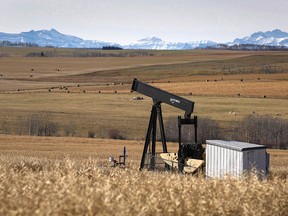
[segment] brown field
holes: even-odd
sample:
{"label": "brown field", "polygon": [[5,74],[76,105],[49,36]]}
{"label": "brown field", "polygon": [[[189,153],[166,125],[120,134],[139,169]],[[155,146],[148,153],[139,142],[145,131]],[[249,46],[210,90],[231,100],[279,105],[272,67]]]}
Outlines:
{"label": "brown field", "polygon": [[[111,51],[35,48],[0,48],[0,54],[5,53],[0,59],[0,215],[113,215],[117,214],[122,215],[286,215],[288,211],[288,151],[268,150],[271,155],[270,174],[267,180],[259,181],[255,175],[246,176],[239,180],[228,177],[224,180],[206,180],[202,175],[198,177],[167,172],[138,171],[152,103],[151,98],[146,97],[141,101],[132,100],[138,93],[130,93],[131,83],[134,77],[171,92],[178,94],[195,102],[194,114],[203,117],[209,117],[219,122],[224,131],[229,123],[236,124],[244,117],[253,113],[288,119],[288,52],[259,52],[204,50],[180,51]],[[57,137],[23,136],[28,134],[26,125],[36,113],[44,121],[59,124]],[[126,168],[112,168],[108,160],[109,156],[119,156],[125,145],[127,149],[128,159]],[[171,116],[175,117],[184,114],[181,110],[162,104],[164,120]],[[117,130],[126,140],[106,139],[111,129]],[[38,53],[42,51],[52,53],[55,57],[24,57],[28,54]],[[107,57],[78,57],[94,52],[100,52]],[[177,144],[168,142],[168,150],[172,152],[177,151]],[[85,138],[89,132],[95,133],[95,138]],[[231,111],[238,114],[230,115]]]}
{"label": "brown field", "polygon": [[[225,52],[221,55],[213,52],[207,54],[202,52],[198,53],[178,54],[171,54],[167,53],[163,55],[150,56],[128,57],[95,57],[91,58],[87,57],[83,58],[71,57],[34,58],[30,57],[24,57],[29,51],[19,54],[19,50],[0,48],[0,52],[10,54],[10,57],[4,57],[0,58],[1,72],[2,76],[0,80],[1,86],[0,90],[23,89],[35,88],[35,84],[37,83],[36,88],[42,84],[44,88],[50,85],[49,81],[52,80],[57,85],[65,84],[73,82],[70,77],[74,75],[83,75],[91,73],[100,73],[100,77],[93,81],[89,78],[84,80],[85,83],[89,82],[95,84],[110,82],[116,79],[110,75],[102,77],[101,73],[109,71],[158,65],[182,64],[188,62],[207,61],[219,59],[229,59],[234,57],[241,57],[246,54],[241,53]],[[131,80],[135,76],[131,74],[130,78],[126,77],[126,82]],[[77,78],[76,83],[81,83],[81,79]],[[38,52],[42,52],[39,49]]]}
{"label": "brown field", "polygon": [[179,94],[186,92],[186,93],[190,93],[193,95],[207,95],[228,96],[234,96],[257,97],[282,98],[288,99],[288,81],[268,81],[264,82],[250,81],[241,82],[240,80],[236,81],[228,80],[230,81],[218,81],[214,81],[205,83],[201,82],[183,83],[184,82],[178,83],[173,83],[157,84],[156,86],[162,89]]}
{"label": "brown field", "polygon": [[[58,49],[48,49],[43,51],[55,52],[57,57],[24,57],[29,53],[41,52],[42,48],[0,48],[0,52],[7,53],[9,57],[0,57],[0,88],[1,106],[0,110],[3,114],[0,118],[0,126],[4,124],[6,128],[0,128],[0,132],[19,134],[17,126],[19,119],[27,119],[30,114],[37,113],[49,113],[62,128],[66,125],[74,127],[77,132],[77,136],[86,136],[89,130],[95,131],[97,138],[105,137],[110,128],[116,129],[130,139],[143,139],[151,107],[151,99],[144,97],[144,101],[133,101],[132,98],[138,94],[130,93],[131,84],[134,77],[166,90],[183,96],[196,102],[194,114],[212,118],[225,125],[229,122],[236,122],[253,112],[262,115],[278,116],[287,119],[288,77],[288,52],[259,52],[211,50],[173,51],[142,51],[149,54],[148,56],[134,55],[132,51],[105,51]],[[70,57],[74,52],[78,54],[84,52],[99,52],[117,54],[124,52],[129,55],[122,57]],[[164,116],[174,116],[181,115],[181,111],[164,105],[165,111]],[[227,115],[231,111],[236,112],[237,116]]]}
{"label": "brown field", "polygon": [[[42,90],[64,86],[74,87],[80,85],[82,89],[94,87],[95,92],[110,84],[129,83],[136,77],[141,80],[149,82],[166,82],[170,81],[173,83],[192,82],[187,85],[201,86],[198,88],[197,94],[206,94],[207,92],[200,90],[207,87],[202,81],[233,81],[234,88],[242,87],[241,79],[245,82],[251,82],[262,90],[262,85],[267,84],[267,88],[275,82],[281,81],[280,86],[288,86],[286,82],[288,81],[288,52],[259,52],[212,50],[180,51],[144,51],[151,52],[152,56],[114,57],[69,57],[69,54],[76,52],[92,52],[83,50],[51,50],[47,49],[47,52],[54,52],[60,57],[24,57],[30,52],[42,52],[41,48],[25,49],[0,48],[0,53],[6,53],[11,57],[1,57],[0,60],[1,75],[0,80],[0,91],[4,92],[20,90],[25,91],[33,89]],[[284,92],[278,97],[287,97],[287,89],[284,88]],[[133,53],[133,51],[109,51],[118,54],[122,52]],[[263,97],[262,93],[258,91],[251,95]],[[225,83],[216,87],[225,90]],[[243,96],[251,96],[249,92],[243,92]],[[115,90],[120,90],[124,87],[114,86]],[[181,93],[186,94],[188,90],[184,88]],[[129,85],[123,88],[129,91]],[[270,91],[274,91],[273,85]],[[277,93],[272,96],[279,96]]]}

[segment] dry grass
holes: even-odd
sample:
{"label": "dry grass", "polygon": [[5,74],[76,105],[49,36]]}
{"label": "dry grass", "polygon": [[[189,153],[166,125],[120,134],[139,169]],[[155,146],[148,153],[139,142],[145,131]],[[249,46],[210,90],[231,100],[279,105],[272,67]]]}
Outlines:
{"label": "dry grass", "polygon": [[168,91],[173,92],[177,94],[186,93],[186,94],[190,93],[193,95],[208,95],[227,96],[231,96],[258,97],[283,98],[288,98],[288,81],[267,81],[261,82],[253,80],[253,81],[220,81],[214,80],[207,82],[189,82],[165,83],[157,84],[156,86],[162,89],[166,89]]}
{"label": "dry grass", "polygon": [[[53,89],[51,93],[8,94],[0,94],[0,110],[2,114],[0,117],[0,130],[4,133],[20,134],[19,130],[27,132],[22,134],[27,134],[28,127],[25,123],[31,114],[40,113],[44,113],[54,122],[60,125],[59,135],[64,135],[64,129],[71,126],[77,136],[87,137],[87,132],[91,131],[95,132],[97,138],[108,137],[107,134],[110,129],[117,129],[121,134],[130,139],[144,139],[148,125],[149,117],[152,105],[152,99],[144,96],[144,100],[140,101],[133,100],[133,97],[139,95],[135,93],[123,94],[119,93],[115,94],[71,93],[53,93]],[[228,97],[209,96],[205,97],[197,96],[188,96],[188,94],[183,97],[195,102],[194,114],[203,117],[209,117],[226,126],[226,123],[237,122],[246,116],[255,113],[261,115],[277,116],[286,119],[288,118],[288,103],[287,99],[256,98]],[[178,114],[183,116],[184,112],[168,105],[162,104],[164,122],[170,117],[177,118]],[[235,112],[237,115],[229,115],[230,111]]]}
{"label": "dry grass", "polygon": [[[147,215],[285,215],[288,210],[287,151],[271,151],[271,164],[272,176],[266,181],[259,181],[254,176],[241,180],[230,178],[223,180],[207,180],[190,176],[184,176],[176,173],[137,171],[143,146],[139,141],[119,141],[73,138],[51,138],[6,136],[0,135],[0,215],[116,215]],[[128,163],[125,169],[110,167],[106,159],[109,152],[114,153],[121,151],[123,145],[127,145],[128,155]]]}

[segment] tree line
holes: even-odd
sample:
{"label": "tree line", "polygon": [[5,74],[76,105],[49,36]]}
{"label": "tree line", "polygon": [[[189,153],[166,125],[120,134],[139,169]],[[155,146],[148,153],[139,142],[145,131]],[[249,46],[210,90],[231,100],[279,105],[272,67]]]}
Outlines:
{"label": "tree line", "polygon": [[38,47],[40,46],[34,43],[20,42],[1,41],[0,42],[0,47]]}
{"label": "tree line", "polygon": [[[208,140],[214,139],[229,140],[233,140],[258,144],[265,145],[269,148],[280,149],[288,149],[288,120],[277,117],[254,115],[247,115],[242,121],[236,123],[232,123],[225,129],[221,128],[218,122],[208,117],[198,117],[198,134],[197,132],[198,143],[204,144]],[[5,118],[0,119],[0,133],[10,134],[37,136],[85,136],[77,133],[79,125],[70,121],[67,125],[63,126],[49,113],[45,113],[30,113],[27,117],[21,116],[17,117],[17,122],[12,122]],[[120,130],[111,128],[107,132],[90,130],[89,128],[86,135],[91,138],[97,137],[101,138],[118,139],[132,139],[134,137],[124,136]],[[167,141],[172,142],[178,142],[178,119],[174,117],[168,117],[164,124]],[[182,142],[193,142],[195,137],[193,125],[186,125],[182,127]],[[156,139],[160,140],[160,134],[158,134]]]}
{"label": "tree line", "polygon": [[263,45],[251,44],[236,44],[232,45],[222,44],[218,44],[215,46],[209,46],[205,48],[208,49],[212,49],[229,50],[242,50],[259,51],[288,51],[288,47],[282,45],[282,46]]}
{"label": "tree line", "polygon": [[[204,143],[210,139],[235,140],[245,142],[258,144],[265,145],[269,148],[280,149],[288,149],[288,120],[276,117],[256,115],[248,115],[241,121],[236,124],[234,123],[230,123],[231,125],[227,127],[228,129],[224,130],[219,126],[218,122],[210,118],[206,118],[198,117],[198,143]],[[177,119],[173,118],[169,118],[166,124],[166,135],[167,141],[176,142],[178,141],[178,124]],[[189,125],[182,128],[182,138],[183,142],[189,142],[193,141],[195,136],[193,130],[193,126]]]}
{"label": "tree line", "polygon": [[[282,45],[282,46],[263,45],[251,44],[236,44],[232,45],[222,44],[218,44],[214,46],[210,46],[198,48],[195,49],[211,49],[230,50],[242,50],[261,51],[288,51],[288,47]],[[20,42],[0,41],[0,47],[41,47],[54,48],[58,48],[50,45],[46,46],[40,46],[36,43]],[[109,46],[105,46],[97,48],[93,48],[93,49],[106,50],[123,50],[123,48],[118,46],[114,46],[113,45]]]}

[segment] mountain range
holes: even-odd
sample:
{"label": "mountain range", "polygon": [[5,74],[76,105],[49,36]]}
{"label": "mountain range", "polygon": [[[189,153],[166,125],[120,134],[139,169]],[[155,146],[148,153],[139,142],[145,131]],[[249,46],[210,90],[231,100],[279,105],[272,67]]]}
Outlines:
{"label": "mountain range", "polygon": [[252,44],[259,45],[278,46],[284,46],[288,47],[288,33],[282,31],[278,29],[276,29],[272,31],[262,32],[260,31],[240,39],[238,38],[233,41],[233,44]]}
{"label": "mountain range", "polygon": [[[213,47],[217,47],[218,43],[216,42],[207,40],[186,42],[166,42],[159,38],[155,37],[149,37],[138,40],[136,43],[132,43],[127,45],[121,45],[116,43],[100,41],[96,40],[84,40],[78,37],[69,35],[63,34],[54,29],[49,30],[40,30],[36,31],[32,30],[27,32],[22,32],[18,34],[2,33],[0,31],[0,41],[8,41],[12,43],[27,43],[36,44],[43,47],[48,46],[63,48],[101,48],[105,46],[113,46],[120,47],[126,49],[141,49],[174,50],[179,50],[201,48]],[[278,29],[274,29],[276,30],[264,32],[260,31],[252,34],[243,38],[238,38],[231,42],[223,43],[228,46],[246,44],[260,45],[271,46],[283,46],[288,47],[288,33],[282,31]]]}
{"label": "mountain range", "polygon": [[100,48],[104,46],[120,46],[117,44],[94,40],[84,40],[80,38],[75,36],[67,35],[63,34],[52,28],[51,30],[40,30],[36,31],[32,30],[28,32],[22,32],[18,34],[0,33],[0,41],[8,41],[14,43],[27,43],[36,44],[43,47],[48,46],[63,48]]}

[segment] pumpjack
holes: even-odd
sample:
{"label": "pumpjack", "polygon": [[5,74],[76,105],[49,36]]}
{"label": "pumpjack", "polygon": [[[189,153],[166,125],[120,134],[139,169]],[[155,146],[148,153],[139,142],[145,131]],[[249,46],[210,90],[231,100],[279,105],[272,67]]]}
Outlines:
{"label": "pumpjack", "polygon": [[[194,102],[145,83],[140,81],[135,78],[132,85],[131,90],[142,94],[152,98],[153,103],[150,118],[146,135],[145,142],[139,170],[142,170],[148,163],[148,169],[153,170],[156,168],[156,145],[157,123],[158,118],[160,131],[163,152],[159,156],[164,160],[166,169],[177,169],[181,172],[188,173],[195,173],[201,169],[204,163],[203,156],[204,150],[202,144],[197,144],[197,130],[198,120],[196,115],[191,118],[194,108]],[[178,139],[179,147],[177,153],[168,152],[164,128],[161,104],[164,103],[185,111],[184,117],[178,116]],[[194,125],[195,140],[191,143],[182,143],[181,135],[182,131],[181,130],[183,125]]]}

